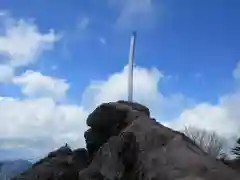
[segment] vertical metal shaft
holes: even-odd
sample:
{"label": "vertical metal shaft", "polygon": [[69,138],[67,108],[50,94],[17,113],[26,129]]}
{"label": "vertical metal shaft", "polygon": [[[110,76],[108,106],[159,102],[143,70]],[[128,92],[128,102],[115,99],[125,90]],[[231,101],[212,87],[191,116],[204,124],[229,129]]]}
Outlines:
{"label": "vertical metal shaft", "polygon": [[129,67],[128,82],[128,101],[131,102],[133,101],[133,68],[134,56],[135,44],[136,32],[133,32],[131,38],[130,47],[129,62],[128,69]]}

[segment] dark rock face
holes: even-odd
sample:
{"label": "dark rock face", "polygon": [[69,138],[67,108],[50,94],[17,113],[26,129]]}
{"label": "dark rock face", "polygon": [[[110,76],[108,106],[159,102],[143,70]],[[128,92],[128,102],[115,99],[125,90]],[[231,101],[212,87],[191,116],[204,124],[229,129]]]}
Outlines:
{"label": "dark rock face", "polygon": [[48,156],[49,158],[54,157],[60,156],[71,155],[72,154],[72,150],[69,148],[67,144],[66,145],[62,147],[55,151],[49,153]]}
{"label": "dark rock face", "polygon": [[107,142],[107,141],[110,137],[118,135],[121,131],[124,128],[128,125],[134,120],[133,111],[134,111],[139,114],[142,113],[148,116],[150,115],[149,109],[141,104],[123,101],[119,101],[116,103],[105,103],[98,107],[91,113],[87,119],[87,125],[91,127],[91,128],[86,131],[84,135],[87,146],[88,151],[91,157],[92,156],[93,156],[103,144]]}
{"label": "dark rock face", "polygon": [[32,169],[19,176],[16,180],[22,179],[31,180],[37,179],[62,180],[156,180],[239,180],[240,176],[236,172],[220,161],[213,159],[196,146],[192,141],[183,134],[172,130],[158,123],[150,117],[149,110],[144,106],[134,103],[119,101],[120,102],[108,103],[103,104],[90,114],[87,120],[90,129],[86,131],[84,135],[86,142],[88,151],[81,149],[71,152],[65,153],[52,153],[56,155],[48,157]]}
{"label": "dark rock face", "polygon": [[134,102],[123,101],[119,101],[116,103],[124,104],[129,106],[134,110],[139,111],[137,112],[142,112],[148,116],[149,118],[150,116],[150,112],[148,108],[147,107],[135,102],[133,103]]}
{"label": "dark rock face", "polygon": [[17,177],[12,180],[69,180],[78,180],[78,174],[79,170],[80,170],[87,167],[88,165],[88,154],[86,150],[84,149],[78,149],[74,151],[71,150],[71,149],[64,146],[57,150],[53,152],[49,153],[49,155],[45,158],[34,164],[32,168],[21,174]]}
{"label": "dark rock face", "polygon": [[[230,179],[235,180],[240,179],[240,176],[233,170],[219,161],[213,159],[196,146],[192,141],[183,134],[172,130],[158,123],[149,117],[148,114],[130,107],[126,111],[125,119],[123,119],[118,123],[120,124],[124,122],[126,124],[121,128],[119,135],[110,136],[106,143],[101,146],[94,155],[90,165],[79,173],[79,180],[99,179],[110,180],[160,180],[228,180]],[[115,105],[116,109],[124,109],[122,106],[128,103],[110,103],[111,105]],[[115,117],[109,116],[109,120]]]}

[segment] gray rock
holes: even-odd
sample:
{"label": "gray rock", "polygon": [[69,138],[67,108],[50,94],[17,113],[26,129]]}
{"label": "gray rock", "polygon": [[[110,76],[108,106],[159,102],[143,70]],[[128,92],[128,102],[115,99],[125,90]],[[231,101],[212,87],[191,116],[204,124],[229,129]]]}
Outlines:
{"label": "gray rock", "polygon": [[78,174],[79,170],[86,168],[88,165],[88,155],[86,150],[81,148],[73,151],[67,147],[65,146],[64,146],[51,153],[46,157],[42,159],[38,162],[33,165],[32,168],[30,168],[12,180],[78,180]]}
{"label": "gray rock", "polygon": [[[79,180],[88,180],[95,179],[98,174],[99,179],[118,180],[136,179],[141,180],[186,180],[190,179],[195,180],[238,180],[240,177],[236,172],[221,162],[209,156],[195,145],[191,140],[181,133],[172,130],[158,123],[144,114],[140,114],[137,118],[132,121],[118,136],[111,137],[98,151],[94,157],[90,165],[85,169],[79,173]],[[127,143],[129,148],[125,148]],[[132,135],[123,135],[127,133]],[[129,158],[129,162],[125,160]],[[132,154],[133,161],[131,158]]]}
{"label": "gray rock", "polygon": [[124,101],[120,100],[122,101],[118,101],[117,103],[124,104],[131,107],[132,109],[137,111],[142,112],[148,116],[149,117],[150,117],[150,113],[149,109],[145,106],[141,104],[134,102]]}
{"label": "gray rock", "polygon": [[130,124],[132,123],[132,121],[140,115],[149,115],[149,109],[144,106],[137,103],[133,103],[122,101],[118,101],[120,102],[105,103],[96,108],[89,116],[87,119],[87,123],[91,128],[87,130],[84,134],[85,140],[87,147],[90,156],[94,155],[97,150],[112,136],[116,136],[117,135],[126,127]]}
{"label": "gray rock", "polygon": [[123,119],[125,118],[127,114],[127,110],[123,109],[116,108],[113,104],[109,103],[105,103],[98,107],[88,116],[87,121],[87,125],[96,130],[101,131],[105,131],[105,132],[109,130],[117,124]]}

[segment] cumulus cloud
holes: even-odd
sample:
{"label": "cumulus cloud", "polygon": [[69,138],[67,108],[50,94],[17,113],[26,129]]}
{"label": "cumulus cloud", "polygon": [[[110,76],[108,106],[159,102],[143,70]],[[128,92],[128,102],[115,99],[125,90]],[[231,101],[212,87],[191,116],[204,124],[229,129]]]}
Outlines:
{"label": "cumulus cloud", "polygon": [[45,33],[40,32],[37,26],[33,21],[22,19],[15,19],[11,17],[9,12],[5,11],[1,11],[0,14],[0,74],[0,82],[7,82],[11,79],[14,74],[16,68],[26,66],[37,61],[39,56],[45,51],[52,50],[54,43],[60,39],[60,35],[56,34],[53,29],[51,29]]}
{"label": "cumulus cloud", "polygon": [[129,29],[141,27],[145,27],[150,24],[152,23],[155,18],[155,11],[156,11],[155,7],[156,7],[153,1],[154,0],[120,0],[122,1],[114,0],[110,0],[111,5],[118,11],[119,15],[116,21],[117,26],[121,28],[129,28]]}
{"label": "cumulus cloud", "polygon": [[[155,68],[148,69],[143,67],[135,66],[133,72],[134,76],[133,87],[134,101],[136,101],[146,105],[151,109],[153,116],[158,117],[162,121],[168,119],[173,116],[183,108],[184,108],[192,103],[190,99],[186,98],[181,94],[173,94],[169,96],[164,96],[159,90],[159,85],[161,81],[165,77],[162,72]],[[125,66],[122,71],[111,74],[106,80],[100,81],[92,81],[83,94],[83,100],[82,104],[87,107],[91,109],[104,102],[115,101],[121,99],[127,100],[128,90],[128,66]]]}
{"label": "cumulus cloud", "polygon": [[0,63],[0,83],[5,82],[9,82],[14,75],[14,71],[12,67],[8,65],[1,65]]}
{"label": "cumulus cloud", "polygon": [[52,98],[56,100],[60,100],[64,98],[65,98],[67,90],[69,89],[69,84],[63,79],[58,79],[50,76],[46,76],[39,72],[32,71],[28,70],[23,74],[19,76],[14,77],[12,82],[18,85],[22,88],[21,90],[24,95],[31,97],[48,97]]}
{"label": "cumulus cloud", "polygon": [[5,27],[1,28],[6,32],[4,34],[0,36],[0,53],[6,56],[11,65],[16,66],[25,66],[29,64],[34,62],[39,54],[46,50],[48,50],[52,49],[53,45],[54,42],[58,40],[59,37],[56,35],[53,29],[51,29],[46,34],[39,32],[38,28],[34,23],[26,21],[22,19],[18,20],[9,19],[5,24]]}
{"label": "cumulus cloud", "polygon": [[[109,76],[108,79],[101,81],[102,80],[90,82],[90,85],[86,89],[83,95],[84,105],[88,101],[92,102],[94,106],[101,104],[103,102],[115,101],[121,99],[127,99],[128,73],[128,66],[125,66],[123,70],[119,72],[114,73]],[[134,93],[134,99],[142,102],[150,100],[155,100],[159,95],[157,89],[157,85],[159,81],[163,76],[161,72],[154,68],[150,69],[147,69],[139,67],[134,67],[134,83],[133,87]]]}
{"label": "cumulus cloud", "polygon": [[84,139],[82,133],[86,128],[85,120],[88,112],[81,107],[76,105],[66,104],[58,104],[50,98],[40,98],[33,100],[22,100],[6,97],[0,97],[0,120],[1,124],[0,129],[0,144],[1,148],[9,149],[14,148],[26,148],[26,150],[31,150],[36,153],[43,153],[43,150],[48,151],[58,147],[62,145],[66,142],[70,143],[74,147],[84,147]]}
{"label": "cumulus cloud", "polygon": [[[228,111],[230,110],[231,112],[231,108],[225,105],[224,102],[220,102],[220,104],[214,105],[207,103],[203,103],[199,104],[192,108],[184,110],[179,117],[179,118],[176,119],[172,125],[172,127],[180,130],[184,128],[184,126],[192,126],[212,131],[215,131],[220,134],[224,136],[228,135],[227,136],[235,134],[239,131],[239,126],[240,124],[236,121],[236,117],[229,118],[233,115]],[[232,103],[231,101],[230,104]]]}
{"label": "cumulus cloud", "polygon": [[[240,116],[239,108],[240,102],[240,90],[239,88],[227,94],[220,96],[218,102],[214,104],[207,102],[203,102],[195,105],[194,107],[188,108],[182,111],[178,118],[168,124],[168,126],[172,127],[176,129],[180,130],[184,128],[184,126],[192,126],[209,130],[217,132],[220,135],[230,138],[239,135],[240,129],[240,120],[239,122]],[[239,62],[236,67],[233,71],[234,80],[238,80]]]}
{"label": "cumulus cloud", "polygon": [[231,149],[235,144],[236,140],[239,136],[240,128],[240,120],[239,122],[240,114],[239,110],[240,100],[240,92],[235,92],[227,95],[223,95],[219,100],[217,104],[213,104],[205,102],[206,103],[200,103],[195,106],[191,108],[186,109],[182,111],[178,118],[170,122],[165,123],[165,125],[177,130],[182,131],[186,127],[190,126],[215,132],[222,137],[226,139],[225,148],[225,152],[231,156],[232,158]]}

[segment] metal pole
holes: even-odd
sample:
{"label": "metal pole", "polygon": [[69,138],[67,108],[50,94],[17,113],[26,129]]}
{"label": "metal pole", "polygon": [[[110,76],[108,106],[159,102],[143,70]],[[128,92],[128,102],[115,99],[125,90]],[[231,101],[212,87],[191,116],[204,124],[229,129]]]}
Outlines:
{"label": "metal pole", "polygon": [[134,56],[135,44],[136,32],[133,32],[131,37],[130,46],[129,62],[128,69],[129,67],[128,82],[128,101],[131,102],[133,101],[133,66]]}

